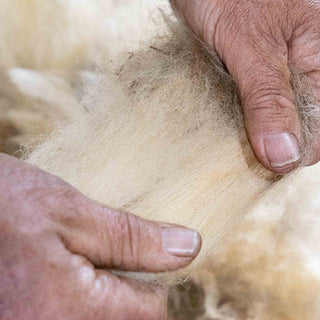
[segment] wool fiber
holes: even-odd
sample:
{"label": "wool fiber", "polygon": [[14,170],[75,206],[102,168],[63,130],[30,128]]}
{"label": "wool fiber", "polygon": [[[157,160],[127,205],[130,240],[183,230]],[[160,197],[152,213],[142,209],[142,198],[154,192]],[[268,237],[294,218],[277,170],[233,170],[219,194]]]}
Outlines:
{"label": "wool fiber", "polygon": [[160,27],[155,29],[160,13],[151,14],[150,5],[157,5],[162,1],[105,0],[1,0],[0,5],[0,75],[2,84],[0,90],[0,151],[20,156],[19,146],[26,145],[31,149],[40,135],[44,137],[52,130],[58,120],[68,122],[83,112],[78,100],[80,88],[95,77],[95,70],[101,65],[106,65],[123,51],[138,47],[143,35],[144,40],[160,31]]}
{"label": "wool fiber", "polygon": [[[2,3],[10,11],[14,6],[25,19],[17,30],[17,38],[9,41],[5,28],[0,31],[0,41],[5,41],[0,56],[6,85],[1,92],[6,110],[12,112],[17,104],[22,107],[15,114],[21,121],[1,120],[0,140],[17,134],[16,130],[35,136],[48,131],[47,127],[36,132],[23,121],[28,115],[33,127],[42,124],[47,114],[53,120],[48,127],[55,128],[27,157],[29,162],[64,179],[89,197],[109,206],[126,210],[145,218],[180,224],[199,230],[203,239],[203,247],[199,257],[189,268],[169,275],[153,275],[153,280],[183,283],[173,287],[169,305],[171,319],[268,320],[285,320],[318,319],[320,314],[318,306],[320,289],[319,218],[320,167],[305,168],[285,178],[268,172],[258,163],[246,139],[236,87],[221,62],[190,34],[182,23],[166,16],[166,23],[159,26],[160,34],[140,46],[136,40],[141,34],[131,38],[136,49],[116,57],[123,50],[131,46],[130,39],[122,40],[130,33],[131,23],[140,15],[124,24],[121,18],[144,2],[129,4],[129,0],[113,1],[33,1],[35,6],[26,6],[26,1],[10,0]],[[316,103],[309,94],[309,87],[296,70],[291,78],[307,142],[313,139],[314,121],[318,116]],[[52,7],[57,6],[54,10],[58,24],[48,24],[45,18]],[[48,56],[44,52],[53,44],[47,39],[58,39],[58,44]],[[108,36],[101,43],[101,25],[107,25]],[[29,38],[23,38],[23,23],[30,27]],[[35,12],[42,24],[36,24],[28,15]],[[93,42],[101,44],[99,51],[91,52]],[[108,39],[120,39],[112,50]],[[44,24],[47,33],[34,37]],[[26,47],[25,55],[16,49],[19,45]],[[86,32],[84,21],[94,22]],[[110,13],[101,19],[102,8]],[[74,41],[69,42],[68,37],[75,34]],[[185,282],[185,277],[192,281],[192,286]],[[150,280],[146,275],[139,275],[145,280]],[[92,63],[99,68],[86,67]]]}
{"label": "wool fiber", "polygon": [[[168,34],[151,42],[143,49],[127,54],[127,61],[114,71],[104,70],[86,93],[83,100],[87,113],[74,123],[54,132],[48,140],[31,154],[29,161],[62,178],[91,198],[110,206],[131,212],[145,218],[180,224],[199,230],[203,238],[203,247],[199,257],[189,268],[166,276],[156,274],[156,280],[173,282],[187,276],[203,287],[205,299],[198,299],[198,310],[202,310],[198,317],[216,316],[220,319],[300,319],[304,316],[315,320],[319,312],[316,306],[319,299],[319,274],[315,274],[306,258],[307,240],[296,245],[301,225],[295,223],[289,233],[287,211],[299,220],[305,208],[300,205],[300,211],[290,207],[292,200],[288,186],[298,182],[299,173],[284,177],[268,172],[258,163],[251,150],[242,125],[242,117],[235,85],[217,58],[211,54],[181,25],[168,21]],[[307,137],[312,137],[313,123],[309,111],[315,109],[312,99],[304,91],[300,76],[294,75],[292,79],[296,93],[298,106]],[[275,221],[249,220],[235,233],[229,234],[247,214],[261,211],[265,215],[279,215]],[[186,319],[182,308],[170,307],[174,319]],[[275,204],[270,193],[282,194],[280,202]],[[181,299],[181,293],[177,292],[170,299]],[[282,212],[270,212],[273,207]],[[145,280],[151,279],[146,275],[140,275]],[[304,172],[306,185],[309,180]]]}
{"label": "wool fiber", "polygon": [[29,161],[62,178],[91,198],[113,207],[129,211],[145,218],[175,223],[198,229],[204,238],[203,250],[194,266],[201,264],[225,233],[232,229],[271,186],[278,180],[277,176],[265,170],[257,161],[252,153],[239,122],[240,113],[235,87],[229,76],[220,70],[222,66],[213,64],[214,60],[206,58],[200,46],[185,29],[172,26],[171,35],[144,50],[130,55],[126,63],[113,74],[105,73],[102,81],[98,82],[94,91],[91,87],[91,97],[87,96],[85,101],[88,114],[78,121],[56,133],[32,154]]}

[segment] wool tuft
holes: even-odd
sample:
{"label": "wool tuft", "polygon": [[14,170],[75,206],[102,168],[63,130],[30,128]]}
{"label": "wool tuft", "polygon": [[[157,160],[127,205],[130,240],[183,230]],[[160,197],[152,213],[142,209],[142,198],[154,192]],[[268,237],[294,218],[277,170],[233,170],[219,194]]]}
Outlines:
{"label": "wool tuft", "polygon": [[[167,15],[163,24],[159,25],[160,34],[151,40],[148,34],[143,45],[122,40],[123,35],[129,34],[132,22],[124,23],[120,18],[143,1],[129,6],[129,0],[113,1],[33,1],[31,6],[27,6],[25,1],[11,0],[2,3],[5,12],[15,12],[5,17],[20,17],[21,24],[16,26],[17,39],[9,39],[6,28],[0,28],[0,64],[4,69],[0,104],[10,117],[0,119],[0,140],[19,135],[18,144],[28,135],[33,138],[41,133],[46,133],[30,155],[26,154],[27,161],[65,180],[89,197],[114,208],[120,208],[145,218],[180,224],[199,230],[203,238],[203,248],[198,258],[189,268],[165,275],[152,275],[151,280],[167,281],[172,284],[169,306],[172,319],[267,320],[311,320],[319,318],[320,262],[319,249],[319,219],[320,167],[305,168],[285,177],[268,172],[259,164],[251,150],[242,123],[242,116],[236,87],[220,60],[210,52],[178,21]],[[296,70],[292,72],[292,82],[306,142],[312,141],[318,116],[317,104],[310,94],[310,86]],[[48,24],[46,19],[53,9],[58,24]],[[149,280],[149,275],[127,275]],[[28,37],[24,38],[24,25],[29,28]],[[106,38],[101,37],[101,25],[104,33],[109,33]],[[131,46],[128,54],[118,54]],[[1,20],[0,26],[6,24],[9,20]],[[26,49],[23,55],[18,44]],[[60,44],[51,48],[55,40]],[[44,23],[46,34],[40,27]],[[106,11],[105,20],[100,16]],[[100,42],[100,47],[91,45]],[[38,131],[34,129],[44,124]]]}

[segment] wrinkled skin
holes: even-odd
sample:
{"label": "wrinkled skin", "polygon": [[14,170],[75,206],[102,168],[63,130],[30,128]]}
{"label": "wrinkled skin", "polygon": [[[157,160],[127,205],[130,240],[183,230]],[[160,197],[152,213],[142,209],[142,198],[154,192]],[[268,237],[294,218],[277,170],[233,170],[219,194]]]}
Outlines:
{"label": "wrinkled skin", "polygon": [[180,268],[189,264],[198,253],[201,243],[198,237],[199,243],[192,255],[171,254],[162,247],[162,231],[178,227],[169,225],[146,221],[132,215],[105,207],[88,199],[63,181],[19,160],[0,154],[0,319],[5,320],[37,320],[60,319],[76,320],[124,319],[141,320],[166,319],[167,288],[118,277],[105,269],[111,268],[132,271],[158,272]]}
{"label": "wrinkled skin", "polygon": [[[91,201],[59,179],[9,157],[0,154],[0,318],[5,320],[58,319],[151,319],[166,319],[166,288],[153,286],[118,277],[102,268],[114,268],[133,271],[141,270],[152,272],[177,269],[190,263],[199,250],[200,245],[191,257],[172,256],[162,248],[160,224],[145,221],[131,215],[110,209]],[[298,69],[312,81],[316,98],[320,101],[320,1],[291,0],[175,0],[175,4],[196,34],[218,53],[238,85],[244,111],[245,124],[250,142],[257,157],[267,169],[278,172],[289,172],[302,163],[312,165],[320,160],[320,134],[316,135],[311,147],[305,145],[290,83],[289,65]],[[305,147],[310,147],[312,152],[309,158],[302,159]]]}
{"label": "wrinkled skin", "polygon": [[[290,66],[308,77],[313,85],[315,98],[320,101],[320,1],[314,0],[172,0],[173,4],[184,17],[194,32],[205,41],[209,48],[214,49],[222,59],[238,86],[244,112],[245,125],[250,143],[257,157],[267,169],[277,172],[286,173],[291,171],[301,164],[310,165],[320,161],[320,124],[316,124],[315,137],[307,146],[303,138],[298,115],[290,82]],[[307,157],[305,151],[306,147],[310,150]]]}

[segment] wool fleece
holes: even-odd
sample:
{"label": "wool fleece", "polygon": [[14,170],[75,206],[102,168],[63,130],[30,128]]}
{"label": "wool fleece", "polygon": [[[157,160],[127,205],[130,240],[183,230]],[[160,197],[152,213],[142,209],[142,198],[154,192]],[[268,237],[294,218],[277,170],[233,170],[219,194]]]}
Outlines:
{"label": "wool fleece", "polygon": [[162,28],[153,28],[160,15],[155,9],[151,14],[151,7],[160,1],[106,0],[2,0],[0,4],[0,76],[1,80],[0,97],[0,151],[20,156],[19,146],[27,144],[29,149],[33,147],[40,135],[44,136],[53,129],[57,121],[63,121],[67,122],[81,114],[83,110],[79,104],[79,91],[83,82],[90,82],[95,76],[95,70],[118,56],[120,52],[138,47],[141,40],[152,36]]}
{"label": "wool fleece", "polygon": [[[26,46],[26,54],[14,49],[20,42],[6,37],[5,28],[0,38],[8,42],[1,60],[13,87],[32,104],[36,101],[50,101],[49,105],[60,110],[62,116],[55,116],[54,123],[56,127],[28,157],[28,161],[51,173],[61,177],[89,197],[109,206],[129,211],[145,218],[181,224],[199,230],[203,238],[203,248],[197,260],[188,268],[175,273],[152,275],[130,275],[144,280],[167,281],[172,284],[169,306],[171,319],[268,320],[319,319],[320,259],[318,247],[320,172],[319,165],[282,177],[266,171],[255,159],[245,135],[236,87],[216,55],[207,51],[181,23],[166,15],[165,23],[158,25],[160,36],[145,36],[146,43],[140,44],[133,38],[124,40],[134,19],[139,19],[139,11],[135,11],[137,4],[126,1],[34,1],[30,7],[23,0],[2,1],[10,9],[15,8],[26,25],[35,28],[26,39],[21,35],[21,44]],[[307,142],[313,138],[313,119],[318,117],[317,106],[308,93],[308,85],[295,72],[292,82]],[[48,14],[53,11],[60,24],[47,26],[51,32],[34,37],[41,28],[27,15],[32,11],[46,27]],[[114,35],[102,39],[99,26],[108,25],[107,31]],[[55,38],[59,43],[47,57],[44,53]],[[107,8],[112,14],[103,19],[98,8]],[[91,44],[96,40],[104,49],[93,52]],[[83,21],[88,21],[90,32],[95,25],[92,36],[88,36]],[[41,90],[44,83],[54,88],[62,91]],[[125,22],[121,17],[127,17],[130,10],[137,13]],[[58,122],[66,112],[68,121]],[[17,32],[17,40],[23,32],[22,26]],[[4,88],[4,94],[10,95],[10,88]],[[131,52],[119,56],[128,47]],[[185,276],[193,281],[185,283]]]}

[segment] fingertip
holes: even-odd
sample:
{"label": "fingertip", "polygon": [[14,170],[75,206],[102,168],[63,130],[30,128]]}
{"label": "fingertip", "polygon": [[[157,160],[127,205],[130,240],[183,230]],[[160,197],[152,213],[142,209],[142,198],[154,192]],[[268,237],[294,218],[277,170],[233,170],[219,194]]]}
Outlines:
{"label": "fingertip", "polygon": [[259,136],[256,143],[253,143],[252,146],[257,157],[266,169],[276,173],[280,173],[284,174],[289,173],[301,165],[302,157],[301,148],[296,135],[290,132],[267,132],[269,133],[264,133]]}
{"label": "fingertip", "polygon": [[292,171],[297,165],[301,160],[301,154],[297,139],[294,134],[286,132],[280,132],[278,133],[272,133],[264,135],[264,150],[266,158],[271,169],[276,172],[286,173]]}
{"label": "fingertip", "polygon": [[258,101],[254,100],[257,107],[253,107],[251,104],[244,107],[245,111],[245,124],[251,146],[257,158],[266,169],[276,173],[286,174],[300,166],[305,155],[304,150],[305,149],[299,115],[294,102],[284,96],[271,96],[266,97],[262,100]]}
{"label": "fingertip", "polygon": [[179,227],[169,226],[171,227],[161,227],[161,234],[163,250],[173,256],[178,257],[184,257],[193,259],[197,256],[200,251],[202,244],[202,240],[200,234],[195,230]]}

